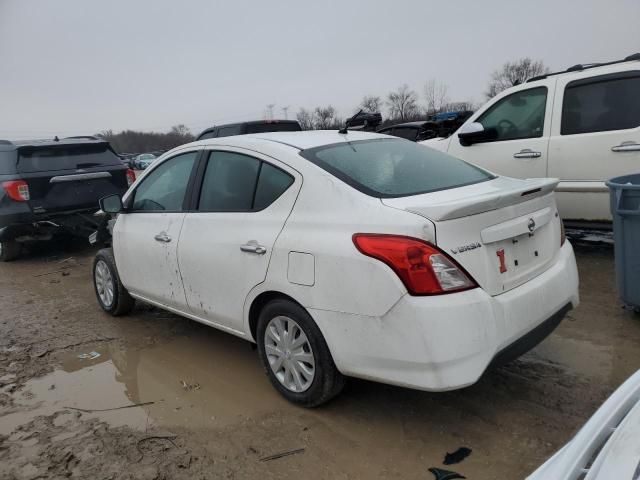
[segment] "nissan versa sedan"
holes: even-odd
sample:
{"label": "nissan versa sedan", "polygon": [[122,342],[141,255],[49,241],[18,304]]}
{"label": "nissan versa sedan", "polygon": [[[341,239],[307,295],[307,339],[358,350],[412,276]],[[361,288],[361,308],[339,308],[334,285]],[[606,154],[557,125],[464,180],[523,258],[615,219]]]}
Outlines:
{"label": "nissan versa sedan", "polygon": [[572,246],[565,240],[553,193],[557,179],[520,180],[499,176],[414,142],[378,134],[339,131],[265,133],[205,140],[178,147],[162,156],[133,184],[122,199],[114,195],[101,199],[101,209],[118,216],[112,228],[112,248],[99,251],[92,267],[99,306],[114,316],[129,312],[137,299],[257,343],[259,357],[272,384],[288,400],[309,407],[323,404],[341,391],[346,377],[353,376],[422,390],[443,391],[474,384],[488,367],[521,355],[548,335],[578,301],[578,277]]}

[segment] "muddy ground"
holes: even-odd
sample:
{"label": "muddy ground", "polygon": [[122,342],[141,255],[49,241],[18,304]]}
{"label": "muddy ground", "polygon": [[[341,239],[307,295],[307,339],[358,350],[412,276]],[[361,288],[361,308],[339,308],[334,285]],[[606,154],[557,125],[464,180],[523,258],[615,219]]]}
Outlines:
{"label": "muddy ground", "polygon": [[[310,411],[293,406],[278,396],[262,371],[256,354],[245,341],[155,309],[139,305],[129,317],[114,319],[100,312],[94,297],[90,273],[93,249],[50,244],[0,268],[0,479],[68,478],[109,479],[176,479],[223,478],[432,479],[429,467],[442,467],[444,454],[462,446],[473,449],[471,456],[451,468],[471,479],[522,479],[562,445],[624,379],[640,367],[640,317],[621,309],[616,298],[612,251],[608,248],[580,248],[577,253],[581,278],[582,303],[544,343],[518,361],[487,373],[476,385],[458,392],[426,393],[351,379],[342,395],[325,407]],[[294,452],[286,457],[270,458],[284,452]]]}

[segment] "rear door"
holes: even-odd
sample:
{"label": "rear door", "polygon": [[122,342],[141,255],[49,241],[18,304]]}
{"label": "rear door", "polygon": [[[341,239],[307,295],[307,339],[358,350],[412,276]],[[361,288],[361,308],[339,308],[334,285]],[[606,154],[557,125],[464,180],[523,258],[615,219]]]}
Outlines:
{"label": "rear door", "polygon": [[128,187],[126,167],[109,147],[108,143],[99,143],[95,144],[65,145],[51,147],[25,147],[18,149],[17,173],[29,184],[30,199],[29,204],[34,213],[52,213],[75,210],[98,209],[98,200],[107,195],[124,193]]}
{"label": "rear door", "polygon": [[185,215],[185,207],[188,203],[187,194],[195,172],[196,160],[199,154],[199,149],[180,153],[164,161],[147,174],[125,200],[126,212],[119,215],[113,231],[114,252],[119,274],[123,283],[131,293],[180,311],[188,310],[177,259],[178,242]]}
{"label": "rear door", "polygon": [[197,203],[197,211],[188,213],[185,218],[179,245],[178,257],[188,303],[192,313],[217,325],[237,332],[243,330],[243,309],[245,300],[251,288],[264,281],[274,244],[292,209],[302,180],[298,172],[273,159],[253,152],[249,154],[240,149],[210,150],[202,173],[201,190]]}
{"label": "rear door", "polygon": [[551,129],[551,116],[545,113],[551,112],[553,101],[553,90],[555,82],[555,78],[538,82],[534,87],[526,85],[514,92],[497,97],[483,109],[472,116],[468,121],[481,123],[485,129],[495,128],[498,136],[495,140],[465,146],[461,144],[457,134],[452,134],[448,151],[452,155],[480,166],[498,174],[519,178],[539,178],[547,176],[547,157],[549,133]]}
{"label": "rear door", "polygon": [[610,220],[609,193],[604,181],[612,177],[638,172],[640,168],[640,68],[629,64],[625,71],[589,77],[589,71],[562,77],[558,79],[556,100],[553,115],[555,119],[551,134],[549,156],[549,175],[562,179],[558,189],[558,204],[562,218],[576,220]]}

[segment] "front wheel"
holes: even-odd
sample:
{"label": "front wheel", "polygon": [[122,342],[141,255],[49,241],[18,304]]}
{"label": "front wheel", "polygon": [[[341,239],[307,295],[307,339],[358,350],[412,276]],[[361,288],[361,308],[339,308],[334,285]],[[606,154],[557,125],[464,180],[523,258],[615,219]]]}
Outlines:
{"label": "front wheel", "polygon": [[260,358],[264,368],[273,386],[289,401],[308,407],[315,407],[327,402],[341,392],[345,382],[344,376],[337,370],[325,340],[318,327],[308,313],[300,306],[290,301],[282,299],[273,301],[267,304],[260,313],[257,328],[257,341]]}
{"label": "front wheel", "polygon": [[113,316],[119,316],[131,312],[135,302],[121,282],[117,271],[114,257],[111,249],[102,249],[96,255],[93,265],[93,276],[95,293],[99,304],[103,310]]}

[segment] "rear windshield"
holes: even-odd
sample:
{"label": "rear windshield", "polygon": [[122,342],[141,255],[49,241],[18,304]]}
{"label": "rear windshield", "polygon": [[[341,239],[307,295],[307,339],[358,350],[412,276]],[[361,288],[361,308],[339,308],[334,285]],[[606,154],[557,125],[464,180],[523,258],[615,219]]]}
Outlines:
{"label": "rear windshield", "polygon": [[375,139],[334,144],[305,150],[299,153],[304,157],[365,194],[381,198],[403,197],[459,187],[489,180],[495,177],[489,173],[463,161],[439,151],[403,139]]}
{"label": "rear windshield", "polygon": [[123,165],[121,161],[114,152],[104,145],[89,146],[83,145],[84,146],[27,149],[20,149],[19,153],[18,170],[21,172],[34,172],[56,170],[71,170],[84,169],[103,166]]}
{"label": "rear windshield", "polygon": [[300,131],[301,127],[296,123],[264,123],[262,124],[253,124],[247,125],[246,130],[246,134],[257,133],[275,132],[286,131]]}

